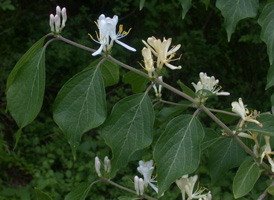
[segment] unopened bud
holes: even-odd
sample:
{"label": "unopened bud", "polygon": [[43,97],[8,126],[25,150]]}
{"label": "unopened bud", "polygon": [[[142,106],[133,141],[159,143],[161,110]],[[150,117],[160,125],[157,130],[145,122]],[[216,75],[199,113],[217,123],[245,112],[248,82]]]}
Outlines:
{"label": "unopened bud", "polygon": [[111,168],[111,164],[109,158],[106,156],[105,155],[104,162],[104,168],[107,173],[109,173]]}
{"label": "unopened bud", "polygon": [[144,182],[142,178],[140,178],[139,181],[139,187],[140,195],[143,195],[144,193]]}
{"label": "unopened bud", "polygon": [[56,14],[59,16],[61,16],[61,10],[60,6],[56,6]]}
{"label": "unopened bud", "polygon": [[60,19],[59,15],[56,14],[55,17],[55,30],[58,34],[60,31]]}
{"label": "unopened bud", "polygon": [[101,177],[102,176],[100,170],[101,164],[99,159],[96,155],[95,160],[95,169],[99,177]]}
{"label": "unopened bud", "polygon": [[51,32],[54,32],[54,26],[55,18],[53,14],[50,14],[49,24],[51,29]]}
{"label": "unopened bud", "polygon": [[138,196],[140,194],[139,189],[139,180],[138,176],[135,176],[134,178],[134,182],[135,190]]}
{"label": "unopened bud", "polygon": [[66,26],[65,25],[67,19],[66,8],[64,8],[66,7],[62,8],[62,28]]}

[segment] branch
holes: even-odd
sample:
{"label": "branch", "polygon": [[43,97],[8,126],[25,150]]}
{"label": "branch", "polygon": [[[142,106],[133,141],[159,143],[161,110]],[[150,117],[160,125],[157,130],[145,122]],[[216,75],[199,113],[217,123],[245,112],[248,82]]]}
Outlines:
{"label": "branch", "polygon": [[268,191],[273,185],[274,187],[274,180],[266,189],[259,197],[258,200],[262,200],[268,195]]}

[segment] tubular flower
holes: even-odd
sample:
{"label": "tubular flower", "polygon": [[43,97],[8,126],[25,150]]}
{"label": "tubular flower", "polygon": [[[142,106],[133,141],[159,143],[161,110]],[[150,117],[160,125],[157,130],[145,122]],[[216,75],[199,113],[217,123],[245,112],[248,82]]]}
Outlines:
{"label": "tubular flower", "polygon": [[221,89],[221,87],[218,87],[219,80],[217,78],[216,80],[214,76],[209,77],[206,73],[200,72],[199,77],[200,75],[200,81],[196,84],[192,82],[193,87],[194,86],[196,93],[201,90],[203,89],[211,91],[212,93],[217,95],[219,96],[223,95],[224,96],[230,95],[230,93],[226,92],[219,92]]}
{"label": "tubular flower", "polygon": [[96,155],[95,160],[95,169],[99,177],[101,177],[102,176],[100,170],[101,164],[99,159]]}
{"label": "tubular flower", "polygon": [[[161,92],[162,90],[162,86],[163,85],[159,84],[158,89],[154,83],[153,87],[155,92],[155,95],[157,98],[161,98],[162,94]],[[163,81],[163,76],[159,76],[158,79],[162,81]]]}
{"label": "tubular flower", "polygon": [[144,179],[144,185],[146,188],[149,184],[156,192],[157,194],[158,192],[158,190],[157,186],[152,183],[152,182],[156,182],[153,177],[152,179],[151,177],[154,169],[153,164],[153,160],[152,160],[145,162],[141,160],[140,162],[139,160],[139,167],[137,169],[140,173],[141,174],[143,175]]}
{"label": "tubular flower", "polygon": [[144,191],[144,183],[143,179],[138,177],[139,176],[135,176],[134,179],[135,190],[138,196],[139,195],[143,195]]}
{"label": "tubular flower", "polygon": [[[49,23],[51,29],[51,33],[52,32],[57,35],[60,33],[61,33],[62,29],[66,26],[65,25],[67,18],[66,9],[65,7],[61,9],[58,5],[56,8],[56,15],[50,14]],[[62,24],[61,21],[61,15],[62,17]]]}
{"label": "tubular flower", "polygon": [[149,48],[144,47],[142,50],[142,54],[144,59],[144,63],[145,67],[140,63],[139,63],[143,69],[144,68],[147,71],[150,78],[154,77],[153,76],[153,72],[155,71],[154,64],[151,51]]}
{"label": "tubular flower", "polygon": [[270,142],[270,136],[264,136],[265,140],[265,144],[266,143],[264,147],[264,150],[261,156],[261,164],[262,162],[264,157],[266,156],[271,166],[271,169],[273,173],[274,171],[274,162],[270,156],[270,155],[274,155],[274,152],[272,152]]}
{"label": "tubular flower", "polygon": [[171,44],[172,38],[169,38],[167,41],[164,37],[163,42],[159,39],[157,39],[153,36],[148,38],[147,42],[146,43],[143,39],[142,42],[147,46],[145,47],[149,48],[152,52],[157,58],[157,68],[161,70],[164,64],[168,67],[173,70],[176,69],[181,69],[181,66],[176,67],[176,66],[170,64],[171,61],[179,60],[181,58],[173,59],[176,53],[180,47],[182,45],[178,44],[177,46],[173,47],[169,50],[169,48]]}
{"label": "tubular flower", "polygon": [[188,199],[187,200],[197,199],[202,200],[211,200],[212,198],[211,193],[209,192],[205,194],[202,194],[205,189],[199,188],[198,187],[194,193],[193,191],[194,187],[198,178],[198,176],[197,175],[190,177],[187,176],[189,175],[185,175],[175,181],[177,185],[181,191],[182,195],[182,199],[185,200],[185,193],[187,193],[188,197]]}
{"label": "tubular flower", "polygon": [[242,98],[239,98],[239,102],[234,101],[234,102],[231,103],[232,107],[232,111],[240,115],[242,119],[242,121],[240,125],[239,124],[240,129],[246,121],[255,123],[261,127],[263,126],[260,122],[256,120],[256,118],[259,114],[258,115],[257,111],[252,112],[250,115],[247,116],[247,114],[249,114],[249,111],[243,103]]}
{"label": "tubular flower", "polygon": [[92,40],[93,40],[101,45],[97,51],[92,54],[94,56],[98,55],[103,51],[101,50],[108,51],[112,48],[113,44],[114,41],[127,49],[132,51],[136,51],[137,50],[127,45],[120,41],[118,40],[126,36],[131,31],[123,31],[123,27],[121,24],[119,27],[119,31],[120,32],[116,33],[116,26],[118,22],[118,16],[114,14],[113,18],[107,17],[106,18],[104,14],[100,14],[99,19],[95,23],[97,26],[99,30],[99,36],[97,32],[96,31],[97,39],[98,40],[93,39],[93,38],[90,33],[89,35]]}

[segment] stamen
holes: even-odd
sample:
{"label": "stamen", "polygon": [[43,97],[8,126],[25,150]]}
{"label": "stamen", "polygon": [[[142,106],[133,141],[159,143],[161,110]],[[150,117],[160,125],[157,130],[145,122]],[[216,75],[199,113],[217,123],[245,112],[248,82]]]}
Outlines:
{"label": "stamen", "polygon": [[100,41],[99,35],[98,35],[97,31],[95,31],[98,41]]}
{"label": "stamen", "polygon": [[94,22],[99,29],[99,26],[97,22],[95,20]]}
{"label": "stamen", "polygon": [[88,36],[92,39],[93,39],[92,35],[89,33],[88,32]]}

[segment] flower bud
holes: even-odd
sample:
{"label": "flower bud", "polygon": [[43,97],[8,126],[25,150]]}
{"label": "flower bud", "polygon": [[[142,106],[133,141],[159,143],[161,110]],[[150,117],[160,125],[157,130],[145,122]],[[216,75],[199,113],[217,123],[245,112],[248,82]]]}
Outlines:
{"label": "flower bud", "polygon": [[109,173],[111,168],[111,164],[109,158],[106,156],[105,155],[104,162],[104,168],[107,173]]}
{"label": "flower bud", "polygon": [[99,159],[96,155],[95,160],[95,168],[98,175],[100,178],[102,176],[100,170],[101,164]]}
{"label": "flower bud", "polygon": [[55,18],[53,14],[50,14],[49,24],[51,29],[51,32],[54,32],[55,31],[54,26]]}
{"label": "flower bud", "polygon": [[61,16],[61,10],[60,6],[56,6],[56,15]]}
{"label": "flower bud", "polygon": [[139,185],[138,183],[139,187],[140,195],[143,195],[144,191],[144,182],[142,178],[139,179]]}
{"label": "flower bud", "polygon": [[66,26],[65,25],[67,19],[66,8],[64,8],[66,7],[62,8],[62,28]]}
{"label": "flower bud", "polygon": [[140,194],[139,189],[139,180],[138,176],[135,176],[134,178],[134,182],[135,190],[138,196]]}

